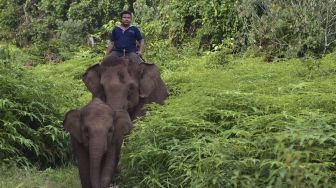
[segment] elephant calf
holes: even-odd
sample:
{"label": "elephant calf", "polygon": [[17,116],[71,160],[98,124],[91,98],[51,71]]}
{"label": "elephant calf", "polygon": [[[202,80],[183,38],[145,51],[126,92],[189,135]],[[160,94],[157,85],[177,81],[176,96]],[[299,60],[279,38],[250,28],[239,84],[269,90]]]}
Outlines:
{"label": "elephant calf", "polygon": [[127,111],[115,111],[98,98],[95,98],[80,110],[71,110],[66,115],[63,124],[65,130],[69,132],[71,136],[71,142],[75,156],[78,161],[79,167],[79,171],[81,182],[83,188],[107,188],[109,185],[115,172],[124,135],[129,132],[132,127],[132,123],[130,119]]}

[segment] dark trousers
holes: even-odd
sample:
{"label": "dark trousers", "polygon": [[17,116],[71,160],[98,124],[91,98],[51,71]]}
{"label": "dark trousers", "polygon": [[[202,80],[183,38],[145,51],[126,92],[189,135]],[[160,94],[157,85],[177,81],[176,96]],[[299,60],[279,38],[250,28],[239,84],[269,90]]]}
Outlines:
{"label": "dark trousers", "polygon": [[134,52],[128,52],[124,54],[123,52],[117,51],[112,51],[110,55],[113,56],[121,57],[125,55],[127,57],[132,61],[140,64],[142,62],[139,56],[139,55]]}

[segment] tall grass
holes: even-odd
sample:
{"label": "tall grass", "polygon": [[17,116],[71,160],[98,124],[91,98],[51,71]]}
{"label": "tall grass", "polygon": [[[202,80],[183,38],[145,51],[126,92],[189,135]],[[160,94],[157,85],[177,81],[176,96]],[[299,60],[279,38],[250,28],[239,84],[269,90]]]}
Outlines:
{"label": "tall grass", "polygon": [[64,113],[71,108],[77,107],[83,105],[83,100],[88,98],[89,96],[81,82],[81,75],[88,65],[88,62],[94,63],[93,58],[83,57],[76,57],[70,62],[66,62],[59,66],[52,64],[36,67],[23,67],[22,56],[15,55],[18,50],[10,47],[2,47],[0,51],[1,58],[0,69],[0,164],[6,164],[22,166],[29,166],[33,165],[42,168],[64,164],[71,161],[72,155],[69,148],[68,135],[63,131],[62,124]]}
{"label": "tall grass", "polygon": [[35,168],[23,169],[13,168],[0,168],[2,172],[0,175],[0,187],[7,188],[30,188],[34,187],[53,188],[79,188],[80,186],[79,177],[77,173],[76,174],[77,168],[75,167],[67,167],[67,166],[60,169],[58,168],[55,169],[49,168],[43,171],[40,171]]}
{"label": "tall grass", "polygon": [[[122,169],[121,186],[126,187],[333,187],[336,182],[336,168],[335,164],[336,148],[336,106],[334,81],[336,77],[335,64],[336,54],[331,54],[320,60],[292,60],[271,64],[262,62],[261,58],[233,58],[216,52],[200,57],[188,57],[181,55],[172,61],[164,57],[156,59],[171,95],[164,106],[150,104],[147,116],[136,122],[132,133],[128,136],[122,151],[121,165]],[[65,112],[73,108],[84,105],[91,97],[80,80],[82,74],[89,65],[99,62],[100,58],[83,51],[70,60],[57,65],[53,64],[40,65],[31,69],[18,66],[12,52],[7,56],[0,67],[0,140],[0,162],[20,164],[25,167],[32,164],[42,167],[54,166],[71,160],[68,139],[61,127],[61,121]],[[33,186],[52,187],[79,187],[79,180],[75,168],[56,170],[47,169],[44,173],[33,170],[20,170],[15,182],[10,179],[18,169],[14,168],[1,176],[0,186],[7,187]]]}
{"label": "tall grass", "polygon": [[180,71],[163,73],[172,95],[166,102],[165,106],[152,106],[150,111],[145,118],[137,123],[124,148],[122,160],[123,174],[122,180],[124,187],[333,187],[336,182],[336,167],[335,163],[336,149],[336,117],[335,112],[336,106],[334,81],[336,77],[334,70],[336,55],[332,54],[321,60],[321,66],[310,68],[299,60],[292,60],[275,64],[265,64],[259,58],[243,59],[231,59],[230,63],[218,65],[206,57],[202,59],[189,59],[187,64],[181,64]]}

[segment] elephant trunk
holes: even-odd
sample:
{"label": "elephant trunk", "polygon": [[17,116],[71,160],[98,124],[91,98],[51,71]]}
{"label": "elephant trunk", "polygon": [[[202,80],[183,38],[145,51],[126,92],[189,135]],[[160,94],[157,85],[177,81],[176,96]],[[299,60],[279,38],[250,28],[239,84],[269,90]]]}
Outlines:
{"label": "elephant trunk", "polygon": [[105,143],[106,141],[96,139],[94,140],[90,140],[89,146],[90,164],[90,176],[92,188],[101,188],[101,181],[100,183],[101,175],[101,170],[102,160],[103,156],[106,151],[106,145]]}

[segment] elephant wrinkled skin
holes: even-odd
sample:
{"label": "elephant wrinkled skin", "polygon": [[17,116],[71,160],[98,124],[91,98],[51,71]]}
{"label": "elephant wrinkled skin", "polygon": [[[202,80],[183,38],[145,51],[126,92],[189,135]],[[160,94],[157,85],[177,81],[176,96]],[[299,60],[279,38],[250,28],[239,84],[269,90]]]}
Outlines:
{"label": "elephant wrinkled skin", "polygon": [[119,154],[124,136],[132,127],[132,123],[127,112],[125,111],[113,111],[111,108],[98,98],[94,98],[91,102],[79,110],[72,110],[67,113],[64,120],[63,125],[66,131],[70,132],[72,147],[79,165],[79,171],[81,182],[83,188],[107,188],[116,172]]}
{"label": "elephant wrinkled skin", "polygon": [[93,97],[98,97],[107,103],[110,107],[114,109],[118,108],[127,109],[132,120],[136,118],[144,115],[143,105],[150,103],[156,103],[163,104],[164,99],[168,96],[168,92],[164,83],[160,77],[160,73],[155,65],[142,63],[140,64],[133,62],[126,58],[122,58],[111,56],[107,56],[102,62],[101,64],[97,64],[88,68],[86,72],[83,76],[83,81],[91,93]]}
{"label": "elephant wrinkled skin", "polygon": [[168,96],[168,92],[156,66],[152,65],[135,63],[126,58],[120,57],[108,56],[99,64],[89,67],[83,76],[83,81],[88,89],[92,94],[92,101],[80,110],[72,110],[67,113],[64,122],[64,129],[70,133],[72,146],[79,164],[79,170],[82,186],[85,188],[107,188],[111,182],[112,178],[116,173],[117,166],[119,159],[124,136],[130,132],[132,128],[132,120],[138,117],[143,116],[145,112],[143,108],[144,105],[152,102],[163,104],[164,99]]}

